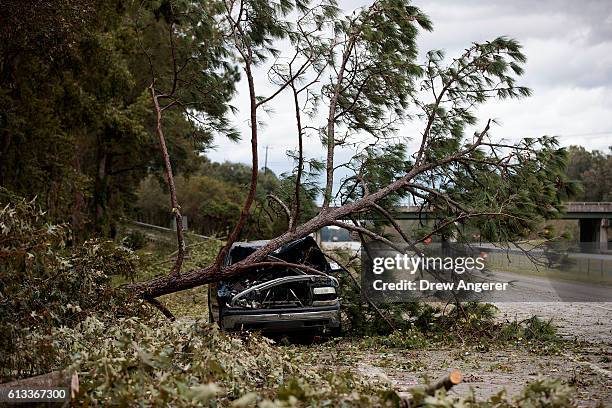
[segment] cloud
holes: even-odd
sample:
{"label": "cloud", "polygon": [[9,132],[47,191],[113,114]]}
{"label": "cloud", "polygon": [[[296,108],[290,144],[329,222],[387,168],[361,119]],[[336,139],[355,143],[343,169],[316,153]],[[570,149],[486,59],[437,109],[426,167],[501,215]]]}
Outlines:
{"label": "cloud", "polygon": [[[460,1],[425,0],[414,3],[426,12],[434,22],[434,32],[421,34],[418,42],[422,51],[433,49],[445,49],[449,57],[459,54],[474,41],[485,41],[504,34],[523,43],[528,60],[525,76],[519,82],[532,88],[534,96],[526,99],[490,102],[477,111],[482,124],[489,117],[498,119],[501,125],[492,129],[494,136],[513,140],[544,135],[557,135],[563,145],[578,144],[590,149],[606,150],[612,143],[612,5],[609,1],[529,0],[482,0]],[[260,164],[264,165],[264,146],[269,145],[268,166],[277,173],[289,171],[294,164],[286,155],[287,149],[294,149],[296,145],[293,105],[289,95],[281,95],[270,106],[273,110],[272,115],[260,114],[261,120],[267,124],[260,132]],[[216,140],[218,148],[207,155],[215,161],[229,160],[250,163],[250,151],[246,83],[241,83],[239,93],[234,103],[240,110],[234,120],[244,136],[241,142],[235,143],[220,139]],[[320,158],[324,157],[324,151],[317,137],[310,137],[305,144],[308,156]],[[265,95],[273,89],[266,82],[266,69],[256,71],[258,94]],[[408,124],[399,134],[409,136],[418,135],[418,124]],[[355,2],[341,1],[340,6],[348,12],[355,7]],[[346,160],[351,154],[345,150],[340,152],[336,161]],[[408,147],[415,147],[418,142],[413,140]]]}

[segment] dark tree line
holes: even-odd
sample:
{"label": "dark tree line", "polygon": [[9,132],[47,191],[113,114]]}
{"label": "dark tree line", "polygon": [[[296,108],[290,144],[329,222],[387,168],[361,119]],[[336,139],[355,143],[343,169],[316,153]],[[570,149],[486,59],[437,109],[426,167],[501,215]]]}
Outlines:
{"label": "dark tree line", "polygon": [[[227,236],[229,230],[237,221],[245,198],[251,171],[249,166],[238,163],[214,163],[205,160],[200,168],[186,175],[178,175],[175,180],[182,214],[188,218],[188,230],[205,235]],[[290,178],[283,175],[279,177],[271,171],[259,173],[258,188],[253,213],[244,231],[244,238],[261,239],[273,237],[284,231],[288,227],[289,216],[281,205],[275,200],[291,203],[293,199],[293,184]],[[137,191],[138,200],[135,216],[138,220],[157,225],[171,226],[171,218],[168,211],[167,198],[168,193],[164,182],[157,177],[150,175],[142,181]],[[316,214],[316,209],[313,193],[302,187],[300,194],[303,209],[300,220],[304,221]]]}
{"label": "dark tree line", "polygon": [[567,172],[570,179],[578,181],[582,184],[582,191],[578,192],[575,198],[578,201],[612,201],[612,146],[607,153],[596,150],[590,152],[581,146],[571,146],[568,150],[569,154],[569,159]]}
{"label": "dark tree line", "polygon": [[[162,73],[172,71],[168,35],[171,26],[177,22],[169,1],[77,0],[46,1],[42,0],[2,0],[1,4],[0,25],[0,184],[25,197],[37,196],[54,222],[70,220],[75,238],[81,239],[92,234],[113,235],[119,216],[132,214],[139,183],[149,174],[160,174],[163,164],[154,130],[155,122],[148,90],[150,84],[149,59],[153,60],[158,71]],[[201,78],[207,85],[208,93],[199,95],[191,101],[208,120],[204,125],[178,111],[168,111],[165,116],[167,146],[176,172],[186,173],[198,169],[202,163],[200,156],[211,143],[213,127],[231,136],[231,130],[222,122],[239,75],[230,68]],[[194,31],[192,37],[175,38],[175,48],[184,54],[194,50],[194,43],[205,41],[211,34],[204,29]],[[220,61],[219,50],[205,47],[197,54],[202,64],[213,58]],[[179,23],[187,30],[197,23],[185,20]]]}

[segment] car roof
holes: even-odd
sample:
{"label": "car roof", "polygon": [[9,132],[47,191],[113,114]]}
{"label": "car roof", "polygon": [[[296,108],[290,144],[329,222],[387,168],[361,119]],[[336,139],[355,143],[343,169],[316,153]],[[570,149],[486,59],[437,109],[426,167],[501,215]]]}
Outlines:
{"label": "car roof", "polygon": [[253,248],[258,248],[262,247],[270,241],[268,240],[255,240],[257,241],[241,242],[235,242],[232,246],[232,248],[236,247]]}
{"label": "car roof", "polygon": [[[311,236],[307,236],[290,242],[282,246],[271,253],[287,261],[292,262],[297,261],[305,251],[316,250],[309,256],[314,256],[319,259],[313,263],[318,263],[322,268],[326,269],[327,262],[321,250]],[[259,240],[248,242],[237,242],[233,244],[227,255],[229,260],[233,263],[243,259],[260,248],[267,244],[270,240]]]}

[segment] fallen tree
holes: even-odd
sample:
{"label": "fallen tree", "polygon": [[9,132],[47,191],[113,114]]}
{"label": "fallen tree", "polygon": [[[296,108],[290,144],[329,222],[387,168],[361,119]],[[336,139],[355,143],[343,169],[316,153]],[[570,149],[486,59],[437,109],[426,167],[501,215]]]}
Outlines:
{"label": "fallen tree", "polygon": [[[445,63],[443,51],[429,51],[425,63],[418,64],[416,40],[419,29],[432,30],[428,17],[406,1],[380,0],[343,18],[333,2],[285,2],[277,3],[223,0],[209,11],[207,23],[220,47],[233,50],[233,62],[241,67],[246,77],[250,104],[251,180],[240,217],[214,262],[206,268],[181,271],[185,245],[181,225],[180,205],[176,200],[171,162],[163,136],[163,113],[169,109],[181,109],[185,115],[198,117],[185,97],[207,92],[184,73],[220,69],[203,65],[191,70],[184,68],[199,62],[195,56],[176,51],[174,37],[185,37],[185,10],[170,8],[172,22],[168,45],[174,69],[168,79],[158,76],[151,58],[151,97],[157,120],[157,132],[164,161],[172,211],[177,221],[178,256],[169,274],[127,286],[170,316],[157,297],[227,278],[266,264],[267,255],[285,244],[331,225],[357,232],[362,240],[377,240],[403,251],[435,235],[462,237],[460,225],[478,228],[483,239],[508,242],[535,232],[543,219],[556,216],[561,210],[561,202],[574,189],[563,173],[566,153],[553,138],[524,139],[516,143],[492,138],[492,119],[470,136],[468,130],[478,125],[474,109],[490,100],[529,96],[529,89],[515,84],[526,59],[516,41],[502,37],[483,43],[474,43],[459,56]],[[291,202],[279,203],[288,219],[288,229],[242,261],[226,267],[222,262],[232,244],[238,240],[249,216],[257,189],[258,172],[259,112],[280,94],[290,92],[294,103],[297,151],[290,154],[295,160],[295,194]],[[392,206],[406,200],[432,211],[434,222],[419,236],[406,234],[393,219]],[[325,179],[320,191],[324,199],[319,214],[300,224],[300,188],[306,183],[316,182],[318,170]],[[316,135],[327,150],[325,163],[304,156],[303,140]],[[276,89],[268,96],[257,95],[255,69],[262,69],[270,56],[275,60],[268,66],[268,80]],[[406,148],[411,138],[399,130],[408,123],[423,122],[417,150],[410,154]],[[401,236],[401,243],[392,242],[382,233],[377,222],[364,225],[360,220],[376,218],[382,217]],[[355,152],[349,160],[337,164],[338,150],[350,146]],[[292,44],[289,56],[283,56],[274,46],[284,41]],[[328,114],[322,120],[317,113],[322,105]],[[340,187],[334,191],[334,182],[340,177]]]}

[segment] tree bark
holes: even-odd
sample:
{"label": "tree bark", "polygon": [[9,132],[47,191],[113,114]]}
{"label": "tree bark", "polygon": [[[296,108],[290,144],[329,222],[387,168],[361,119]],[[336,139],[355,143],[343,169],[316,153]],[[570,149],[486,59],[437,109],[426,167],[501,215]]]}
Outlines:
{"label": "tree bark", "polygon": [[239,238],[250,213],[251,206],[254,201],[256,193],[258,181],[258,134],[257,111],[258,104],[256,98],[254,81],[251,69],[251,61],[245,61],[245,70],[249,87],[250,107],[251,137],[252,170],[249,191],[246,199],[240,214],[239,219],[234,228],[229,235],[226,243],[219,253],[215,261],[216,268],[219,269],[231,247]]}
{"label": "tree bark", "polygon": [[326,171],[326,183],[321,211],[325,211],[329,206],[333,189],[334,169],[335,132],[336,110],[346,67],[355,43],[355,34],[352,34],[349,39],[341,64],[338,71],[337,81],[334,87],[333,93],[330,99],[330,103],[327,121],[327,126],[326,130],[327,142]]}
{"label": "tree bark", "polygon": [[295,185],[294,200],[295,200],[292,213],[290,217],[290,222],[288,229],[291,231],[295,230],[295,227],[299,221],[300,205],[300,200],[301,180],[302,176],[304,159],[303,156],[303,132],[301,120],[301,114],[299,106],[298,92],[295,88],[293,81],[291,87],[293,93],[295,110],[298,139],[298,162]]}
{"label": "tree bark", "polygon": [[[84,235],[84,217],[83,210],[85,207],[85,199],[82,190],[74,179],[72,183],[74,202],[72,208],[71,221],[71,225],[73,233],[73,241],[79,243]],[[78,175],[82,174],[81,162],[82,150],[78,142],[77,142],[74,153],[73,166],[74,172]]]}
{"label": "tree bark", "polygon": [[158,136],[160,149],[164,164],[165,175],[170,193],[170,200],[172,209],[176,222],[176,227],[178,251],[175,263],[170,273],[173,278],[180,274],[181,269],[185,253],[185,245],[182,216],[178,202],[171,163],[165,140],[162,124],[162,110],[154,86],[153,82],[149,88],[156,114],[156,132]]}
{"label": "tree bark", "polygon": [[108,236],[108,221],[106,217],[107,189],[106,180],[107,176],[106,172],[107,162],[107,155],[106,148],[104,145],[104,141],[99,136],[98,141],[97,166],[94,197],[95,215],[95,229],[100,232],[104,236]]}

